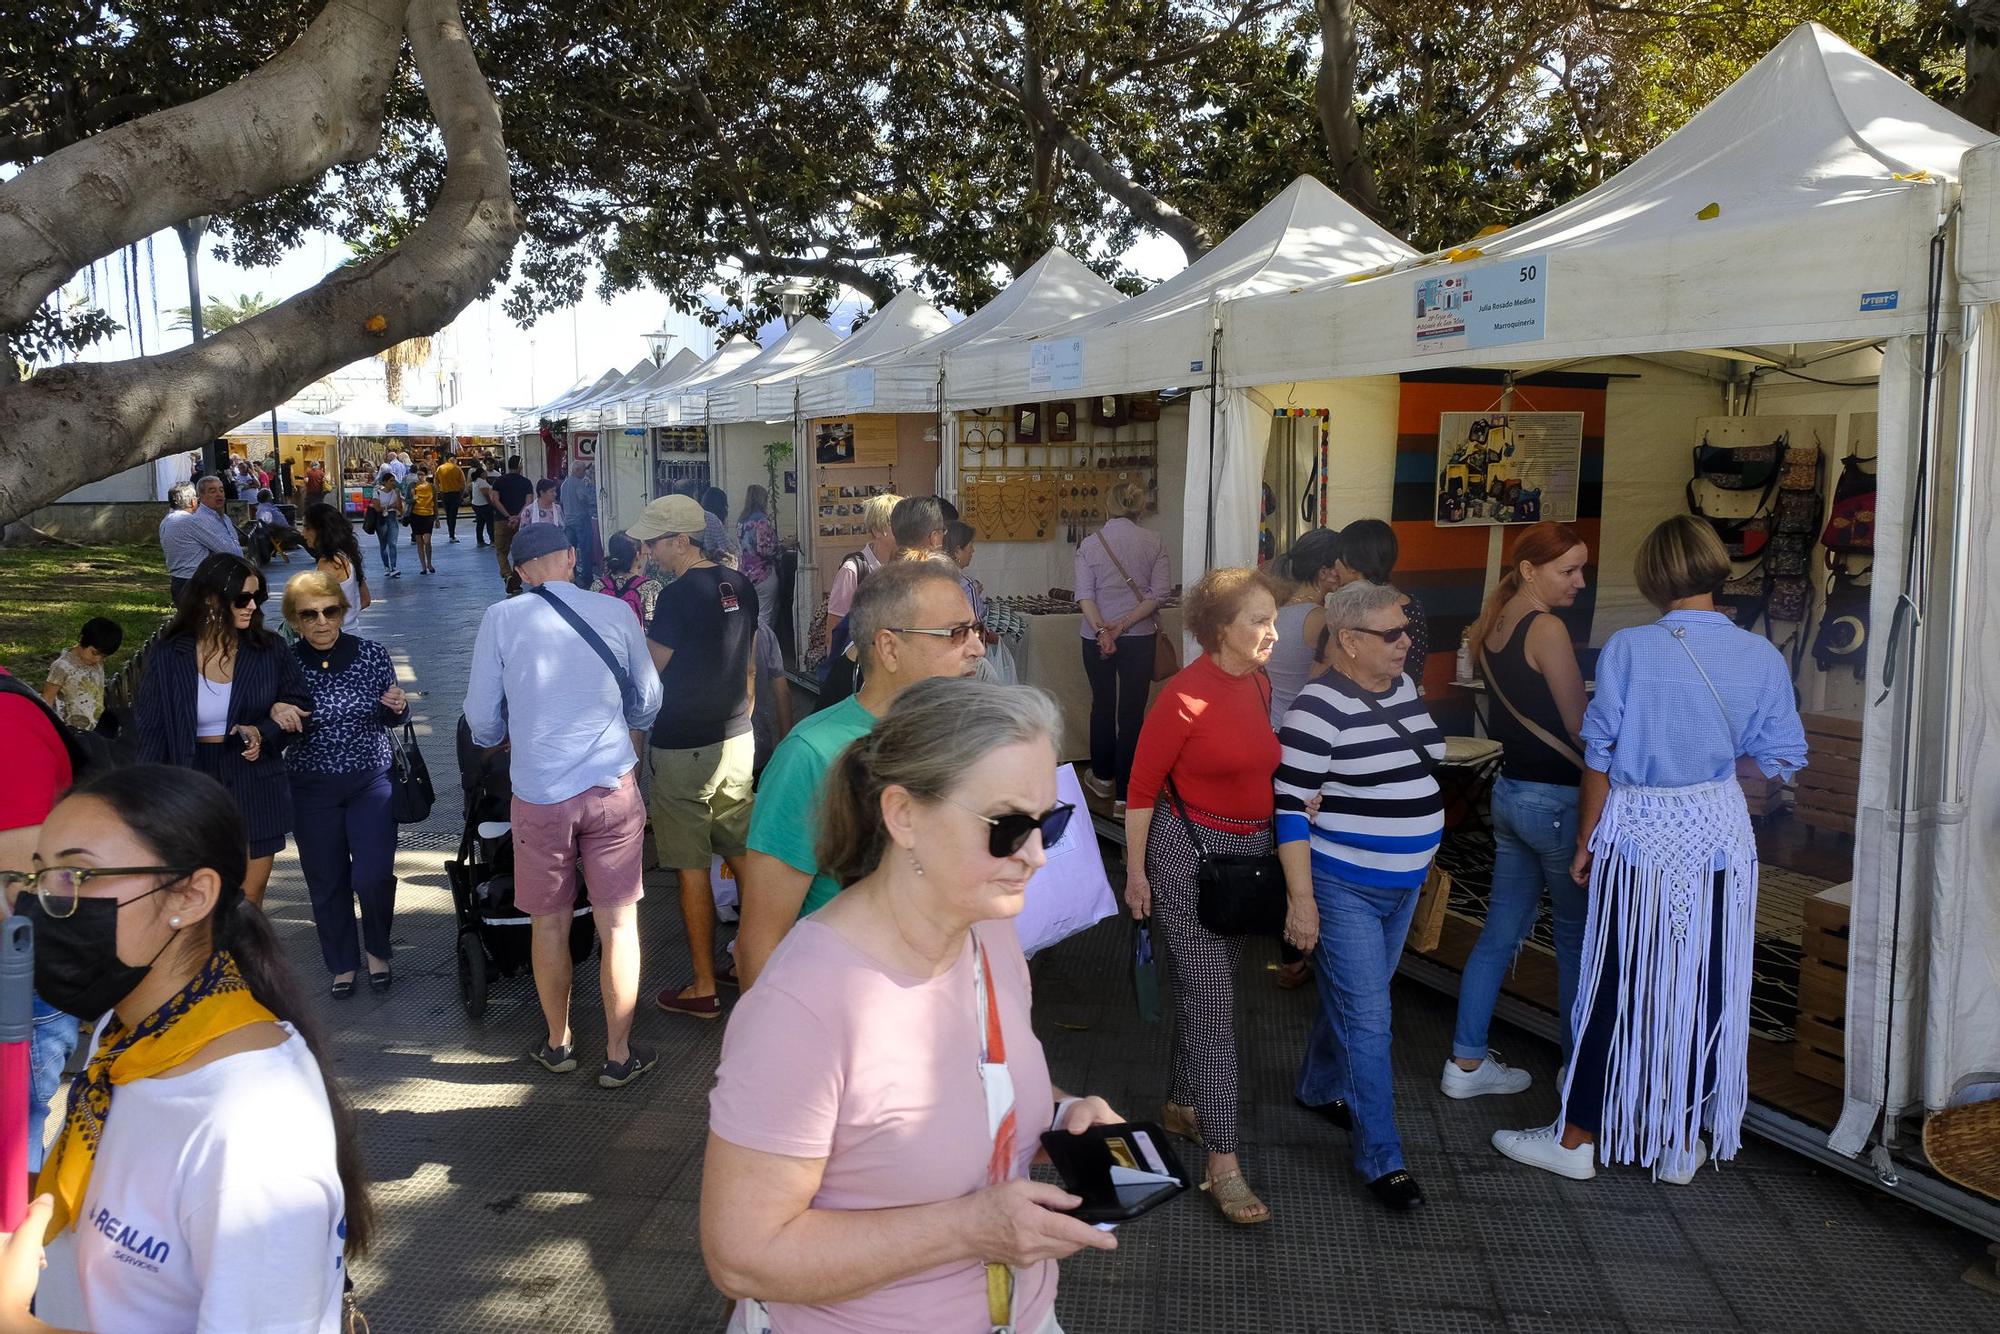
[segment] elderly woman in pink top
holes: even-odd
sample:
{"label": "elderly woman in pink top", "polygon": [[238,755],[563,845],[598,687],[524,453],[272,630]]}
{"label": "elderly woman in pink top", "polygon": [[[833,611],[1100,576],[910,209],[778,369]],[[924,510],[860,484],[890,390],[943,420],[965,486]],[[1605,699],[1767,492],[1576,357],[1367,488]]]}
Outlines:
{"label": "elderly woman in pink top", "polygon": [[1060,1334],[1054,1315],[1057,1261],[1085,1247],[1114,1250],[1115,1238],[1059,1211],[1082,1203],[1058,1187],[1028,1179],[1042,1134],[1058,1125],[1073,1132],[1119,1119],[1100,1098],[1071,1098],[1054,1087],[1030,1021],[1029,973],[1011,919],[1023,909],[1025,885],[1073,813],[1056,799],[1054,702],[1035,690],[954,678],[908,687],[870,734],[849,745],[827,785],[817,859],[844,891],[789,933],[730,1020],[712,1102],[700,1217],[704,1255],[715,1283],[738,1301],[730,1329],[755,1334],[910,1334],[1008,1327],[1022,1334]]}
{"label": "elderly woman in pink top", "polygon": [[1162,630],[1157,614],[1171,587],[1169,559],[1162,539],[1138,526],[1148,498],[1142,485],[1128,481],[1113,485],[1106,500],[1113,517],[1079,545],[1075,559],[1075,595],[1082,609],[1082,659],[1091,690],[1090,763],[1082,781],[1101,797],[1113,797],[1122,816],[1133,760],[1150,698],[1157,639]]}

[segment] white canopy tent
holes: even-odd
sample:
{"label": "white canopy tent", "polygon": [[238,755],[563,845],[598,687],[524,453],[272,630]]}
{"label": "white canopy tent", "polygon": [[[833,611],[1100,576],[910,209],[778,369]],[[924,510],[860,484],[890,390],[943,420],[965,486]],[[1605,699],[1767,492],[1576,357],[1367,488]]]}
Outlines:
{"label": "white canopy tent", "polygon": [[594,478],[598,494],[600,523],[606,533],[631,523],[650,496],[652,454],[649,428],[638,424],[649,395],[683,380],[705,364],[700,355],[684,347],[637,384],[628,386],[599,400],[600,405],[586,412],[599,431]]}
{"label": "white canopy tent", "polygon": [[[804,419],[862,412],[927,413],[937,410],[946,357],[953,350],[1059,325],[1116,304],[1125,298],[1115,288],[1059,247],[1050,250],[991,301],[956,324],[906,346],[865,351],[831,365],[809,367],[800,377],[800,414]],[[866,328],[842,352],[851,352]]]}
{"label": "white canopy tent", "polygon": [[623,373],[614,367],[595,377],[580,380],[562,393],[542,404],[509,417],[503,424],[505,435],[527,435],[533,433],[542,419],[559,416],[571,404],[603,390],[622,377]]}
{"label": "white canopy tent", "polygon": [[[839,397],[848,401],[862,396],[856,391],[872,383],[876,370],[863,364],[873,358],[893,356],[938,335],[946,333],[954,326],[949,316],[921,297],[914,289],[902,289],[865,324],[835,348],[803,366],[765,378],[758,386],[758,414],[767,421],[793,417],[795,408],[800,421],[830,414],[832,395],[821,393],[809,405],[806,400],[808,386],[840,387]],[[870,406],[851,410],[881,411]]]}
{"label": "white canopy tent", "polygon": [[497,438],[503,434],[506,421],[515,414],[491,404],[468,402],[454,405],[431,416],[427,421],[439,433],[457,437],[486,437]]}
{"label": "white canopy tent", "polygon": [[648,397],[653,393],[679,383],[705,364],[704,357],[690,349],[684,347],[636,382],[629,381],[594,398],[588,407],[580,408],[571,424],[581,429],[606,429],[636,424]]}
{"label": "white canopy tent", "polygon": [[[761,421],[757,398],[757,385],[767,377],[796,370],[840,346],[841,337],[816,317],[804,316],[772,345],[725,373],[699,386],[683,386],[680,395],[681,410],[688,418],[705,420],[710,424]],[[781,416],[790,418],[789,403]]]}
{"label": "white canopy tent", "polygon": [[[1990,591],[2000,570],[1991,523],[1993,428],[1964,456],[1930,424],[1944,395],[1924,367],[1941,346],[1927,330],[1949,326],[1952,293],[1931,291],[1933,245],[1948,246],[1961,159],[1994,137],[1938,107],[1824,29],[1804,24],[1675,134],[1610,181],[1563,207],[1462,250],[1391,264],[1360,279],[1326,280],[1225,304],[1222,378],[1233,390],[1453,366],[1522,368],[1627,354],[1656,360],[1684,352],[1781,367],[1800,343],[1828,352],[1879,347],[1877,505],[1854,872],[1844,1109],[1830,1147],[1853,1156],[1876,1134],[1893,1143],[1899,1114],[1944,1104],[1953,1088],[2000,1070],[2000,914],[1988,892],[2000,855],[1990,811],[2000,788],[2000,762],[1960,744],[1955,771],[1926,752],[1943,734],[1969,741],[2000,708],[2000,681],[1974,678],[1966,666],[1995,659],[1951,642],[1967,632],[2000,643],[1991,607],[1948,595],[1928,555],[1950,523],[1941,514],[1986,478],[1979,535],[1955,528],[1965,555],[1957,587]],[[1419,284],[1438,277],[1464,278],[1463,335],[1427,345],[1419,336]],[[1966,273],[1968,291],[2000,296],[2000,265]],[[1890,634],[1902,598],[1921,608],[1923,624]],[[1991,237],[1994,199],[1963,230]],[[1990,799],[1972,822],[1964,798],[1976,789]]]}
{"label": "white canopy tent", "polygon": [[679,381],[649,392],[644,401],[640,419],[648,426],[668,426],[702,420],[704,402],[699,391],[705,386],[730,375],[762,354],[757,342],[735,336],[725,342],[713,355]]}
{"label": "white canopy tent", "polygon": [[601,384],[588,393],[573,399],[561,407],[558,415],[568,421],[568,429],[572,431],[597,429],[599,408],[651,378],[659,368],[648,358],[643,358],[615,378]]}
{"label": "white canopy tent", "polygon": [[364,396],[351,400],[328,415],[343,437],[386,437],[409,438],[435,437],[445,434],[424,418],[379,396]]}
{"label": "white canopy tent", "polygon": [[281,435],[333,436],[339,434],[341,424],[332,417],[307,411],[291,403],[286,403],[225,433],[229,437],[269,437],[275,417],[276,431]]}

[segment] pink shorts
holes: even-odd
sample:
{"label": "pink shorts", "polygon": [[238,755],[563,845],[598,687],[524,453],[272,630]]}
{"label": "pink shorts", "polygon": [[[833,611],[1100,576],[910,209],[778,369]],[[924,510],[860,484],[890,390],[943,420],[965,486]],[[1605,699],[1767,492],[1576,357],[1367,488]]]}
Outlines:
{"label": "pink shorts", "polygon": [[550,805],[533,804],[516,797],[510,803],[515,865],[514,899],[518,909],[533,917],[568,913],[577,901],[576,867],[581,859],[588,899],[593,907],[607,909],[631,904],[643,897],[642,876],[646,809],[633,771],[626,772],[612,788],[592,788],[565,801]]}

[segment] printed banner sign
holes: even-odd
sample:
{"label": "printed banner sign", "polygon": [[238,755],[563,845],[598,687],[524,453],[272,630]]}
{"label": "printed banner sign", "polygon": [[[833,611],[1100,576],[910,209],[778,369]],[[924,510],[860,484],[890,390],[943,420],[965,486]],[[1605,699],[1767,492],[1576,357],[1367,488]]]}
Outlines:
{"label": "printed banner sign", "polygon": [[1577,517],[1583,435],[1582,412],[1494,412],[1442,412],[1437,447],[1438,484],[1435,521],[1439,526],[1528,524],[1545,520],[1571,522]]}
{"label": "printed banner sign", "polygon": [[1083,384],[1083,355],[1081,338],[1037,341],[1029,349],[1029,387],[1033,392],[1075,390]]}
{"label": "printed banner sign", "polygon": [[1457,268],[1415,280],[1414,339],[1417,350],[1424,352],[1466,351],[1539,340],[1546,336],[1546,255],[1534,255],[1474,268]]}

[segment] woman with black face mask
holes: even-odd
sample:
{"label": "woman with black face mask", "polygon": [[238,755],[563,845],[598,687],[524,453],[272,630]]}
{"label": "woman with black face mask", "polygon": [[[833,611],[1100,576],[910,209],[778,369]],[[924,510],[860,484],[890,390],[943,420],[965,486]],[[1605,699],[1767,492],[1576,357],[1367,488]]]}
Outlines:
{"label": "woman with black face mask", "polygon": [[[246,838],[231,795],[211,778],[156,766],[136,766],[106,773],[77,786],[41,826],[32,872],[0,873],[12,909],[33,923],[35,990],[52,1004],[98,1026],[89,1064],[71,1087],[63,1129],[37,1181],[38,1197],[0,1255],[0,1329],[339,1329],[346,1260],[365,1249],[372,1216],[347,1106],[326,1075],[317,1037],[265,917],[245,896]],[[46,1265],[37,1288],[37,1259],[46,1238]]]}
{"label": "woman with black face mask", "polygon": [[313,704],[293,655],[263,624],[264,576],[242,557],[218,553],[207,558],[189,580],[178,610],[146,664],[135,707],[140,761],[183,766],[219,780],[237,801],[247,831],[249,866],[242,889],[252,902],[261,905],[273,860],[292,828],[290,789],[281,750],[301,733]]}

